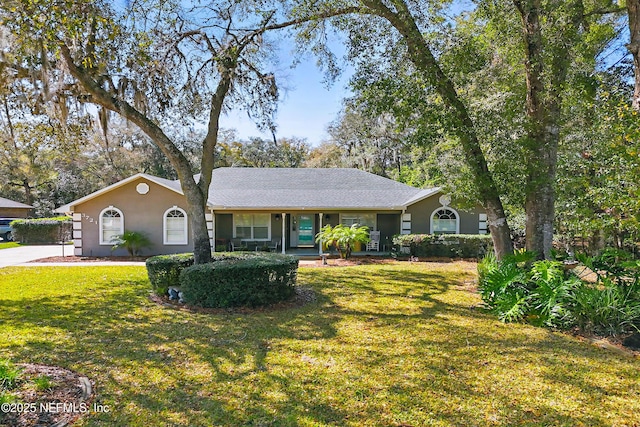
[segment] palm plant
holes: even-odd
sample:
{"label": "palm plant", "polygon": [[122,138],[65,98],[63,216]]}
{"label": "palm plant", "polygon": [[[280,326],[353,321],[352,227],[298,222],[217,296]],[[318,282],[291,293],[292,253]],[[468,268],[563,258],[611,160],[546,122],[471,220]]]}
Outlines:
{"label": "palm plant", "polygon": [[324,243],[328,246],[334,246],[338,251],[342,259],[348,259],[352,254],[354,243],[359,242],[365,244],[369,242],[369,238],[368,227],[355,224],[349,227],[341,224],[332,227],[329,225],[324,226],[316,236],[316,242],[321,244]]}
{"label": "palm plant", "polygon": [[125,231],[123,234],[114,236],[110,241],[114,244],[111,251],[121,248],[125,248],[131,257],[140,255],[143,249],[151,247],[152,243],[148,236],[145,233],[133,231]]}

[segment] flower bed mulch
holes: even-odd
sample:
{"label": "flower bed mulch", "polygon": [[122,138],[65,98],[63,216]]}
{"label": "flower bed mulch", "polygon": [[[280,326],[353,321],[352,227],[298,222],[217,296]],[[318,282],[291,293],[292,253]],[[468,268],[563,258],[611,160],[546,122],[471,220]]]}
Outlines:
{"label": "flower bed mulch", "polygon": [[[10,392],[16,397],[15,403],[5,403],[0,414],[0,427],[18,427],[49,426],[62,427],[70,425],[92,411],[93,387],[89,379],[77,373],[60,367],[28,363],[16,365],[22,370],[22,377],[16,389]],[[51,382],[51,387],[45,390],[38,390],[33,384],[32,380],[45,375]]]}

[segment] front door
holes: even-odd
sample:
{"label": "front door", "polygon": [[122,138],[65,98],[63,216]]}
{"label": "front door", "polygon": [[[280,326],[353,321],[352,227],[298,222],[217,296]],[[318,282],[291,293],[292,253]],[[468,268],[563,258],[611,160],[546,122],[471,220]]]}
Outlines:
{"label": "front door", "polygon": [[315,239],[315,219],[314,215],[300,214],[302,215],[296,215],[294,223],[297,227],[297,247],[314,247]]}

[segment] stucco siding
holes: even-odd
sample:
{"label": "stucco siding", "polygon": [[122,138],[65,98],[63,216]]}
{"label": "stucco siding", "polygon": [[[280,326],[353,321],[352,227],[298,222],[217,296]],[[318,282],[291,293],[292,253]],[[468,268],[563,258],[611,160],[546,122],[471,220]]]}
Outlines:
{"label": "stucco siding", "polygon": [[[438,209],[443,207],[439,200],[439,193],[431,197],[416,203],[408,207],[406,213],[411,214],[411,232],[414,234],[430,234],[430,227],[431,215]],[[460,222],[460,234],[479,234],[479,214],[483,211],[479,208],[468,211],[456,208],[455,201],[449,206],[458,213]]]}
{"label": "stucco siding", "polygon": [[[76,206],[73,213],[81,214],[81,238],[82,256],[107,256],[111,255],[124,256],[128,255],[124,248],[112,252],[110,244],[100,244],[99,233],[100,215],[103,210],[111,206],[121,211],[124,218],[124,229],[128,231],[145,232],[152,242],[152,246],[142,252],[146,255],[178,253],[193,251],[190,221],[188,221],[187,244],[167,245],[163,244],[163,214],[175,205],[187,212],[187,207],[185,197],[179,194],[150,181],[140,178]],[[149,191],[145,194],[139,194],[135,187],[141,183],[146,183],[149,187]]]}

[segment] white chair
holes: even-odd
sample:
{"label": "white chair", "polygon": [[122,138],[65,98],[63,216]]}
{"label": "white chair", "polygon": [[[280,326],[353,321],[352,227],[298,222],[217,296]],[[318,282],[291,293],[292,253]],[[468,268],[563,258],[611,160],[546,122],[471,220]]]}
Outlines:
{"label": "white chair", "polygon": [[372,250],[379,251],[380,249],[380,231],[371,231],[369,236],[370,240],[367,244],[366,246],[366,250],[369,251],[374,251]]}

